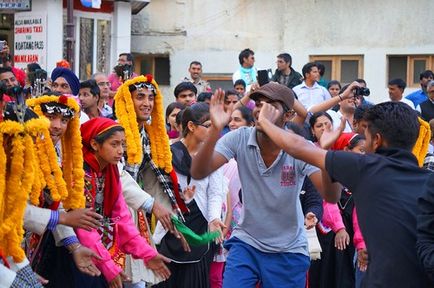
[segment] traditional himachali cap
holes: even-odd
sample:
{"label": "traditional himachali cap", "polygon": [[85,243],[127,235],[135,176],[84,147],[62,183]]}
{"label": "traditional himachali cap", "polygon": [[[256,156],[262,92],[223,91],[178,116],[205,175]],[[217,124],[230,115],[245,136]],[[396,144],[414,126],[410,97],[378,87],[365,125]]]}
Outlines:
{"label": "traditional himachali cap", "polygon": [[[44,113],[52,114],[57,113],[71,118],[65,133],[61,138],[62,156],[62,165],[63,177],[57,177],[56,182],[64,180],[66,183],[66,190],[57,192],[50,189],[51,195],[54,201],[62,201],[63,205],[66,209],[84,208],[85,204],[85,200],[83,191],[84,187],[84,172],[83,168],[82,141],[80,130],[80,120],[78,116],[80,109],[78,103],[73,97],[48,95],[44,95],[39,97],[28,99],[26,103],[34,112],[40,116],[44,116]],[[55,157],[50,159],[50,163],[51,167],[59,166]],[[51,146],[54,146],[50,138]]]}
{"label": "traditional himachali cap", "polygon": [[278,101],[284,104],[288,110],[293,108],[295,95],[291,89],[284,85],[279,84],[274,82],[270,82],[262,86],[256,90],[251,94],[250,93],[250,98],[255,101],[262,96],[274,101]]}
{"label": "traditional himachali cap", "polygon": [[78,78],[70,69],[61,67],[57,67],[52,71],[51,78],[53,82],[57,79],[57,78],[62,77],[67,81],[71,89],[73,95],[77,95],[79,94],[80,82]]}
{"label": "traditional himachali cap", "polygon": [[114,98],[115,108],[116,114],[119,122],[125,130],[127,147],[127,163],[137,165],[142,162],[143,155],[141,139],[130,89],[128,88],[132,85],[138,87],[142,86],[153,91],[155,95],[154,106],[151,115],[151,123],[146,123],[144,127],[150,138],[151,152],[152,158],[156,165],[167,173],[169,173],[173,170],[172,165],[172,155],[170,149],[169,139],[166,130],[163,102],[163,98],[158,85],[151,75],[142,75],[126,81],[120,86]]}

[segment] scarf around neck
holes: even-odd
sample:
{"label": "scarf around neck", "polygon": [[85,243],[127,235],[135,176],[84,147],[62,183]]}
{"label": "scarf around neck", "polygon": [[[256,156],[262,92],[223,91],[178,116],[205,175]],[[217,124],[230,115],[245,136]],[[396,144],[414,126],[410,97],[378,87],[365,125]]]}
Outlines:
{"label": "scarf around neck", "polygon": [[[82,124],[81,129],[83,149],[83,155],[85,164],[87,164],[91,171],[99,175],[105,175],[104,186],[104,199],[103,208],[104,216],[110,217],[113,207],[121,192],[119,173],[117,165],[109,164],[102,170],[99,163],[90,144],[91,140],[101,133],[102,133],[115,126],[121,126],[113,120],[106,118],[94,118]],[[92,190],[96,190],[96,187],[92,187]]]}
{"label": "scarf around neck", "polygon": [[245,85],[250,85],[255,82],[256,82],[256,71],[254,67],[249,68],[245,68],[241,66],[240,67],[239,72],[240,70],[240,76],[243,81],[247,84]]}

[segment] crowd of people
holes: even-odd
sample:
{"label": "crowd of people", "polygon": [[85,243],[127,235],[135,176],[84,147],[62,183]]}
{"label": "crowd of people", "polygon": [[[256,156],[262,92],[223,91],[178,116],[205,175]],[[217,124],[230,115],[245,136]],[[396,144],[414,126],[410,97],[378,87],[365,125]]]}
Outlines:
{"label": "crowd of people", "polygon": [[434,75],[432,71],[420,71],[420,90],[403,97],[406,84],[402,79],[391,79],[388,84],[390,101],[374,105],[367,100],[370,90],[363,78],[347,83],[324,79],[325,68],[321,63],[307,62],[300,73],[293,69],[291,55],[285,52],[276,56],[276,71],[264,79],[258,78],[253,50],[245,49],[239,53],[239,67],[233,74],[233,88],[225,91],[202,78],[202,62],[192,61],[184,78],[174,87],[174,102],[165,105],[156,79],[145,71],[140,75],[134,73],[133,56],[129,53],[121,53],[111,75],[99,72],[81,82],[64,60],[49,75],[36,63],[29,64],[25,71],[13,67],[11,62],[4,61],[0,71],[0,163],[0,287],[193,287],[201,288],[212,287],[434,287],[434,136]]}

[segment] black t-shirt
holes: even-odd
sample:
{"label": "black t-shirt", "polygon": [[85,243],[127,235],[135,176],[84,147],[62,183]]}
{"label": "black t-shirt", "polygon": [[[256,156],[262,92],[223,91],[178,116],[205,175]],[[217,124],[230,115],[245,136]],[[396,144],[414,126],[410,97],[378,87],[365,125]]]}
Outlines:
{"label": "black t-shirt", "polygon": [[417,200],[422,194],[430,172],[418,167],[416,158],[409,151],[398,149],[379,149],[377,153],[364,155],[339,151],[328,151],[326,158],[326,168],[332,179],[339,182],[352,191],[358,215],[359,224],[367,247],[369,258],[368,270],[363,283],[363,287],[427,287],[427,279],[417,258],[416,249],[416,218],[418,211]]}

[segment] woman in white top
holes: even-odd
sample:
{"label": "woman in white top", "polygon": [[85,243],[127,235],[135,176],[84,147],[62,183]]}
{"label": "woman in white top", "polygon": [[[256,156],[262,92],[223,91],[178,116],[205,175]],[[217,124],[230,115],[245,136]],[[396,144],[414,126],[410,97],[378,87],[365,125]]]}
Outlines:
{"label": "woman in white top", "polygon": [[[171,146],[173,157],[172,161],[182,190],[186,198],[186,203],[190,213],[184,215],[186,221],[185,224],[197,234],[202,234],[208,231],[221,231],[225,227],[221,220],[221,210],[226,191],[224,184],[222,170],[218,170],[207,177],[199,180],[192,178],[190,174],[191,159],[196,153],[200,144],[205,138],[211,124],[208,105],[204,103],[198,103],[186,108],[182,116],[183,138]],[[198,288],[209,287],[209,269],[213,256],[213,244],[191,247],[191,252],[185,252],[179,240],[168,232],[161,241],[159,252],[172,260],[169,265],[172,275],[168,280],[156,286],[159,287],[181,287]]]}

